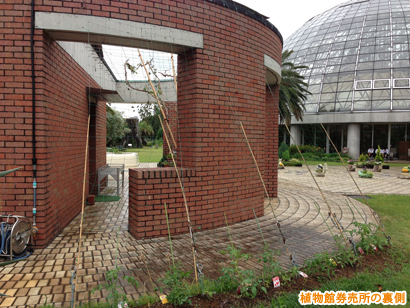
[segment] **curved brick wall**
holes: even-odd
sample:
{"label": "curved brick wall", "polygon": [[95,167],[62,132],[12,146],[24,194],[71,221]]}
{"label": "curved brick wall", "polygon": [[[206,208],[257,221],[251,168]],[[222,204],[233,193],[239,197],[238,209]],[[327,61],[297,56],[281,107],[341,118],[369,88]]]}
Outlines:
{"label": "curved brick wall", "polygon": [[[175,28],[203,34],[205,48],[187,51],[178,55],[178,95],[179,145],[178,152],[182,167],[190,170],[188,204],[192,221],[203,229],[213,228],[224,225],[224,211],[230,223],[252,218],[252,209],[262,215],[264,192],[244,138],[236,120],[242,121],[271,195],[276,196],[277,181],[276,177],[278,130],[277,104],[278,86],[273,87],[274,98],[266,87],[264,60],[264,53],[280,63],[282,46],[281,38],[267,22],[253,12],[247,11],[255,19],[234,10],[231,1],[142,1],[135,4],[136,0],[93,0],[80,2],[72,0],[36,0],[35,11],[79,14],[135,21]],[[39,243],[45,244],[79,212],[81,205],[76,198],[81,200],[82,151],[85,140],[87,103],[84,89],[89,85],[96,86],[79,66],[42,30],[35,30],[36,71],[41,85],[38,91],[38,117],[44,121],[38,121],[39,139],[39,200],[43,217],[41,229],[47,232],[39,234]],[[10,119],[0,123],[1,136],[0,147],[7,148],[5,168],[24,164],[24,170],[6,180],[9,184],[4,211],[30,215],[32,205],[30,132],[31,105],[30,101],[29,46],[30,21],[28,1],[14,0],[0,8],[4,12],[0,17],[2,41],[0,51],[7,52],[0,68],[0,75],[8,76],[7,84],[0,93],[0,98],[8,103],[0,107]],[[142,174],[147,185],[152,182],[154,191],[134,180],[138,171],[130,171],[130,232],[138,237],[156,236],[160,234],[152,224],[139,225],[136,220],[153,205],[137,196],[142,192],[156,200],[163,200],[171,196],[162,190],[162,179],[169,182],[173,179],[158,177],[151,171]],[[96,145],[94,169],[105,162],[100,152],[104,148],[104,136],[100,133]],[[174,209],[183,218],[180,189],[175,187]],[[55,129],[57,123],[73,130],[67,142]],[[5,130],[16,129],[16,118],[22,124],[21,133],[10,137]],[[104,125],[104,109],[98,107],[100,117],[95,122]],[[66,68],[55,79],[54,76],[61,66]],[[65,113],[66,101],[74,103]],[[70,161],[70,168],[67,172],[67,164],[59,161]],[[183,231],[175,227],[175,234]],[[20,183],[11,184],[14,179]]]}

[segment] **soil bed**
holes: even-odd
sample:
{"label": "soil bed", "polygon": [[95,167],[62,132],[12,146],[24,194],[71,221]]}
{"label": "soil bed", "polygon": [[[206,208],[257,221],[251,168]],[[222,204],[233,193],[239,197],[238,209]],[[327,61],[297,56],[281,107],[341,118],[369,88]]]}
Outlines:
{"label": "soil bed", "polygon": [[[374,251],[372,253],[363,255],[359,262],[352,267],[347,266],[342,269],[339,264],[335,269],[334,274],[329,278],[326,273],[322,273],[311,275],[307,278],[299,277],[293,279],[284,285],[282,284],[278,289],[271,286],[267,289],[267,294],[259,292],[256,298],[252,299],[241,297],[233,293],[216,294],[211,298],[205,295],[199,295],[191,297],[192,305],[186,304],[182,306],[176,306],[169,304],[163,304],[160,302],[150,305],[150,307],[193,307],[220,308],[243,307],[253,307],[259,302],[265,302],[269,299],[276,297],[284,293],[293,292],[298,292],[304,290],[317,290],[321,287],[322,283],[331,280],[342,278],[350,278],[356,273],[368,271],[371,272],[378,272],[383,271],[386,267],[390,267],[395,271],[399,271],[403,266],[396,264],[391,254],[393,248],[387,247],[382,250]],[[368,290],[375,292],[380,290],[373,290]]]}

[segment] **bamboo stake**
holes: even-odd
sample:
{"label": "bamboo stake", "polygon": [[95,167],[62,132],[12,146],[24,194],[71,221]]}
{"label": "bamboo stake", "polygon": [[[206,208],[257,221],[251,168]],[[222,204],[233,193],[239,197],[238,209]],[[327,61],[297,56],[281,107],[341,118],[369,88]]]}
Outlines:
{"label": "bamboo stake", "polygon": [[[82,203],[82,207],[80,225],[80,230],[77,251],[78,249],[77,260],[77,271],[79,270],[80,256],[81,252],[82,234],[83,226],[84,214],[85,192],[86,176],[87,160],[88,156],[89,134],[90,118],[90,114],[88,118],[87,131],[86,147],[85,156],[84,173],[83,184]],[[76,281],[74,293],[74,300],[73,307],[75,308],[75,301],[77,289],[78,281],[78,273],[76,276]]]}
{"label": "bamboo stake", "polygon": [[333,238],[334,238],[334,235],[326,220],[322,214],[318,205],[316,202],[313,202],[322,218],[324,221]]}
{"label": "bamboo stake", "polygon": [[175,266],[173,250],[172,241],[170,231],[168,216],[167,211],[167,207],[165,202],[164,204],[165,208],[165,212],[167,224],[169,238],[171,253],[172,258],[173,266]]}
{"label": "bamboo stake", "polygon": [[225,211],[224,214],[225,220],[227,227],[228,233],[231,244],[233,247],[233,243],[230,231],[229,225],[227,219]]}
{"label": "bamboo stake", "polygon": [[256,219],[259,230],[264,243],[265,248],[267,245],[265,239],[263,235],[262,230],[260,226],[259,221],[256,214],[254,208],[253,211],[255,218]]}
{"label": "bamboo stake", "polygon": [[158,295],[155,289],[151,275],[148,267],[146,262],[145,261],[144,255],[141,252],[141,258],[143,261],[148,273],[149,277],[153,290],[157,296],[158,296]]}
{"label": "bamboo stake", "polygon": [[[336,217],[333,213],[329,204],[320,187],[310,169],[307,163],[293,137],[291,133],[287,124],[285,123],[284,123],[287,130],[295,145],[296,145],[297,149],[305,164],[310,174],[319,190],[321,194],[321,195],[325,202],[332,216],[332,217]],[[336,220],[336,224],[338,228],[340,233],[345,241],[346,247],[350,247],[349,246],[338,221],[335,219]]]}
{"label": "bamboo stake", "polygon": [[[275,219],[277,220],[271,201],[270,197],[268,193],[267,189],[260,171],[258,164],[254,155],[251,147],[246,133],[243,126],[241,120],[240,122],[240,126],[245,137],[248,147],[250,151],[255,164],[261,181],[267,198],[269,202],[269,206],[271,207],[272,215],[273,213]],[[291,254],[290,253],[286,244],[286,241],[284,236],[280,228],[280,226],[278,222],[278,227],[281,234],[283,238],[283,242],[288,255],[292,261],[292,259],[293,259]]]}
{"label": "bamboo stake", "polygon": [[[171,156],[175,169],[181,189],[184,201],[185,208],[187,217],[189,230],[191,235],[192,249],[194,263],[195,277],[196,283],[199,291],[198,277],[196,263],[196,254],[194,246],[193,232],[191,223],[189,213],[186,196],[185,192],[180,175],[179,171],[176,164],[168,136],[164,128],[163,121],[159,115],[159,118],[167,144],[171,152],[170,151]],[[148,79],[153,91],[155,98],[165,120],[167,125],[168,122],[163,111],[160,101],[156,93],[156,91],[153,85],[147,69],[139,49],[138,48],[139,55],[142,63],[147,75]],[[173,137],[172,131],[168,124],[169,133],[176,147],[175,141]]]}
{"label": "bamboo stake", "polygon": [[347,166],[343,160],[337,148],[334,144],[327,131],[323,125],[324,124],[320,123],[322,127],[328,138],[332,144],[337,153],[339,157],[339,158],[345,167],[348,172],[349,176],[350,176],[361,195],[365,202],[368,207],[372,213],[373,216],[377,223],[381,229],[383,233],[388,240],[388,241],[391,245],[390,238],[386,233],[382,225],[375,215],[375,213],[373,209],[372,209],[367,201],[364,196],[356,181],[355,181],[353,177],[349,171]]}
{"label": "bamboo stake", "polygon": [[176,94],[177,92],[177,83],[175,69],[174,63],[173,54],[171,54],[172,65],[173,73],[173,77],[175,86]]}

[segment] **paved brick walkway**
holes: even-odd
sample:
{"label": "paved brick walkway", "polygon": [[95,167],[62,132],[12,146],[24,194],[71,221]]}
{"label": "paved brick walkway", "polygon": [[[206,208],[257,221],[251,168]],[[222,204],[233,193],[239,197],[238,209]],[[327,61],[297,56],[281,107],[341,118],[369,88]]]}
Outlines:
{"label": "paved brick walkway", "polygon": [[[102,299],[108,295],[103,292],[97,291],[92,295],[88,292],[104,281],[104,273],[113,268],[116,263],[121,266],[123,275],[136,275],[140,287],[124,285],[128,295],[135,298],[145,292],[153,291],[148,274],[151,274],[154,283],[169,266],[171,252],[167,238],[136,241],[128,232],[128,187],[125,186],[123,198],[119,202],[100,203],[88,208],[85,215],[83,256],[78,274],[78,289],[77,300]],[[334,234],[339,233],[328,217],[328,208],[306,168],[289,167],[279,171],[279,198],[272,201],[276,218],[272,215],[271,207],[265,202],[265,214],[259,221],[265,239],[271,248],[280,250],[282,254],[279,259],[284,267],[289,268],[290,263],[275,221],[279,220],[290,252],[296,252],[298,264],[302,264],[306,258],[325,249],[330,250],[334,248],[334,241],[316,206],[317,204]],[[44,302],[53,303],[57,306],[68,306],[71,299],[70,270],[74,263],[79,231],[79,215],[64,230],[46,249],[36,251],[27,260],[0,268],[0,293],[5,293],[11,297],[1,299],[0,307],[23,307],[27,305],[34,306]],[[375,223],[369,208],[351,198],[351,205],[344,194],[359,194],[356,187],[347,173],[340,167],[330,167],[325,178],[316,178],[332,210],[340,220],[343,227],[348,229],[354,220]],[[218,253],[230,243],[226,227],[215,230],[196,233],[197,261],[203,265],[203,273],[208,277],[216,277],[220,266],[227,263],[227,258]],[[358,179],[357,173],[352,173],[364,194],[378,193],[399,194],[410,194],[409,180],[401,180],[396,177],[400,174],[400,168],[396,167],[375,175],[375,179]],[[236,246],[253,255],[261,254],[263,247],[263,240],[252,212],[242,213],[250,220],[230,227],[233,242]],[[188,270],[194,269],[189,235],[173,236],[173,248],[175,257]],[[260,266],[254,257],[244,266],[258,270]],[[145,258],[149,271],[145,267],[142,256]],[[107,188],[109,192],[115,188]]]}

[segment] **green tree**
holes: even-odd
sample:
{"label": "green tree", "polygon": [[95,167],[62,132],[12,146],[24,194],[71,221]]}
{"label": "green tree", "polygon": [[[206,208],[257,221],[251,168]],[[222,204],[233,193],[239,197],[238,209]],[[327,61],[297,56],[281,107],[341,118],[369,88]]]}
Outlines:
{"label": "green tree", "polygon": [[139,126],[141,134],[142,135],[146,135],[150,136],[154,135],[154,130],[152,126],[145,120],[144,120],[140,122],[139,121]]}
{"label": "green tree", "polygon": [[144,122],[148,125],[152,127],[153,131],[153,133],[143,133],[143,132],[140,125],[140,130],[142,134],[152,136],[157,136],[158,133],[161,128],[161,126],[159,118],[160,114],[160,110],[158,106],[155,104],[150,103],[146,103],[139,106],[139,118],[141,119],[140,123]]}
{"label": "green tree", "polygon": [[123,117],[122,113],[112,108],[108,105],[106,105],[107,124],[106,125],[106,141],[107,145],[116,145],[125,135],[132,131],[128,127],[127,123]]}
{"label": "green tree", "polygon": [[279,108],[281,121],[285,121],[288,126],[291,122],[291,116],[294,115],[295,119],[299,121],[303,121],[303,114],[305,110],[304,102],[309,94],[312,94],[307,90],[308,84],[304,80],[303,76],[299,74],[298,70],[308,67],[304,66],[297,66],[288,60],[293,51],[285,50],[282,54],[282,78],[279,93]]}

